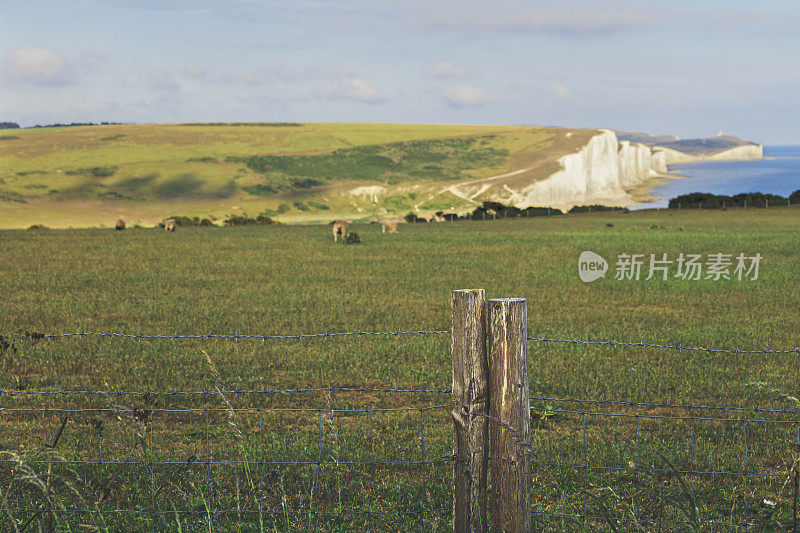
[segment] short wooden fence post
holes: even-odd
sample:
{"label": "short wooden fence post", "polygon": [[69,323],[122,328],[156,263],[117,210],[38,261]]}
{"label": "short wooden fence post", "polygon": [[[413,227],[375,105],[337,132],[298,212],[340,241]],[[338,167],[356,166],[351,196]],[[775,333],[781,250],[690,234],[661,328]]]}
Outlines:
{"label": "short wooden fence post", "polygon": [[527,308],[525,299],[490,299],[488,305],[489,405],[490,436],[491,448],[491,512],[494,531],[512,533],[529,532],[531,528],[530,485],[530,409],[527,346]]}
{"label": "short wooden fence post", "polygon": [[488,411],[488,367],[486,353],[485,293],[483,289],[457,290],[452,292],[452,339],[451,350],[453,370],[452,394],[454,430],[453,447],[453,474],[454,484],[453,521],[454,531],[458,533],[467,532],[471,533],[484,532],[488,530],[487,513],[488,427],[486,416]]}

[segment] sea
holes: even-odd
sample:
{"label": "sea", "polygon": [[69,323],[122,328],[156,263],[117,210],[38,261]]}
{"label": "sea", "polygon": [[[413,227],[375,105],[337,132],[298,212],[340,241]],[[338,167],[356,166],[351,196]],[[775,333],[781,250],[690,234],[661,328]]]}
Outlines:
{"label": "sea", "polygon": [[666,208],[670,199],[680,195],[698,192],[727,195],[751,192],[769,193],[787,197],[793,192],[800,189],[800,145],[764,146],[764,159],[755,161],[711,161],[680,165],[670,165],[668,169],[684,177],[669,179],[654,188],[652,193],[658,200],[630,207],[633,209],[656,208]]}

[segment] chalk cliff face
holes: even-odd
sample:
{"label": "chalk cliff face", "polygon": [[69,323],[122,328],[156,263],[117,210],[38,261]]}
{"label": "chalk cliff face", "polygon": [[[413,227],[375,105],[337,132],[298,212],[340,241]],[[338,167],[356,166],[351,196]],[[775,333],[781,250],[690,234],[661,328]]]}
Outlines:
{"label": "chalk cliff face", "polygon": [[748,144],[724,150],[711,154],[700,156],[690,154],[682,152],[669,148],[658,146],[653,147],[654,152],[663,154],[667,165],[671,165],[691,163],[707,160],[720,160],[745,161],[763,159],[763,146],[755,144]]}
{"label": "chalk cliff face", "polygon": [[576,205],[596,204],[615,205],[630,205],[634,203],[628,191],[650,179],[666,172],[666,158],[645,145],[626,141],[619,142],[614,132],[609,130],[602,130],[577,152],[563,156],[559,160],[561,169],[548,177],[530,184],[517,191],[512,191],[510,199],[517,207],[524,208],[530,206],[546,206],[567,210]]}
{"label": "chalk cliff face", "polygon": [[735,160],[742,161],[763,159],[763,145],[758,145],[752,144],[750,145],[740,146],[719,152],[708,157],[708,159],[717,160]]}
{"label": "chalk cliff face", "polygon": [[[642,201],[651,179],[670,175],[668,166],[704,160],[743,160],[762,159],[762,146],[730,136],[719,136],[708,139],[673,140],[665,143],[673,147],[654,144],[650,138],[647,142],[637,142],[631,138],[620,141],[616,133],[610,130],[583,131],[583,146],[557,159],[558,169],[547,177],[545,172],[536,173],[536,166],[520,168],[494,176],[426,188],[426,185],[395,187],[384,185],[357,186],[348,193],[353,206],[357,207],[368,201],[377,206],[390,195],[412,194],[417,203],[413,207],[414,212],[424,212],[426,203],[455,205],[465,213],[486,200],[497,201],[520,208],[532,207],[549,207],[566,211],[577,205],[632,206]],[[573,136],[573,132],[566,132],[565,137]]]}

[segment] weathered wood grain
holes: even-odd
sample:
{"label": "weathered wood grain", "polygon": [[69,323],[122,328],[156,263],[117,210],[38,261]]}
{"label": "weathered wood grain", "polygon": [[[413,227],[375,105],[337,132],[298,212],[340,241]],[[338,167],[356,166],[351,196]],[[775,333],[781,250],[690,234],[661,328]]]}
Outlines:
{"label": "weathered wood grain", "polygon": [[491,506],[493,531],[510,533],[527,532],[531,530],[530,483],[530,413],[527,346],[527,308],[525,299],[493,299],[488,302],[489,331],[488,341],[490,408],[489,418],[491,449]]}
{"label": "weathered wood grain", "polygon": [[488,529],[487,518],[488,426],[486,416],[488,409],[488,367],[486,351],[485,293],[483,289],[457,290],[452,292],[452,315],[453,321],[451,350],[453,374],[452,392],[454,429],[453,452],[454,456],[453,473],[454,484],[453,523],[455,532],[484,532]]}

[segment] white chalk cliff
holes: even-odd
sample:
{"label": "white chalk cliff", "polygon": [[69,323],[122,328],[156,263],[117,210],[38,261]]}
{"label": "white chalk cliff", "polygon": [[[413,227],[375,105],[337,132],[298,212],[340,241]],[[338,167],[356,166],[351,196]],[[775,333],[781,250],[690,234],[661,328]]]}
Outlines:
{"label": "white chalk cliff", "polygon": [[[696,153],[692,154],[669,147],[618,139],[617,134],[610,130],[597,130],[581,148],[557,158],[558,170],[543,178],[535,174],[536,166],[515,169],[498,175],[425,189],[425,185],[410,186],[419,197],[413,211],[424,210],[423,204],[443,195],[450,202],[461,205],[462,212],[468,212],[486,200],[497,201],[523,209],[529,207],[549,207],[565,211],[580,205],[600,205],[626,207],[640,203],[647,190],[649,181],[671,175],[667,166],[706,160],[750,160],[763,158],[763,147],[737,138],[702,140],[689,140]],[[409,186],[394,187],[383,185],[357,186],[348,193],[354,206],[366,199],[377,205],[389,195],[410,193]],[[671,141],[671,144],[684,144],[688,141]],[[570,137],[573,133],[567,132],[565,136]],[[736,142],[736,146],[724,147]]]}
{"label": "white chalk cliff", "polygon": [[701,156],[697,156],[675,150],[670,148],[659,146],[654,146],[652,150],[663,153],[667,165],[690,163],[707,160],[719,160],[742,161],[756,160],[763,159],[763,145],[753,144],[748,144],[727,149],[712,154]]}
{"label": "white chalk cliff", "polygon": [[562,168],[545,179],[534,182],[515,191],[505,188],[510,195],[503,199],[520,208],[532,206],[552,207],[567,210],[576,205],[599,204],[620,206],[634,204],[629,191],[652,178],[667,174],[667,159],[661,151],[655,151],[644,144],[619,141],[613,131],[603,130],[598,134],[593,136],[587,144],[574,153],[563,156],[558,160]]}
{"label": "white chalk cliff", "polygon": [[668,175],[668,165],[695,162],[705,160],[754,160],[763,158],[763,145],[745,144],[705,155],[692,155],[669,148],[627,141],[619,141],[615,133],[609,130],[602,130],[599,134],[592,137],[587,144],[574,153],[563,156],[559,159],[561,169],[544,179],[536,181],[517,190],[504,186],[506,195],[501,199],[520,208],[532,206],[554,207],[565,211],[576,205],[601,204],[611,206],[629,206],[638,202],[631,196],[630,191],[651,179]]}

